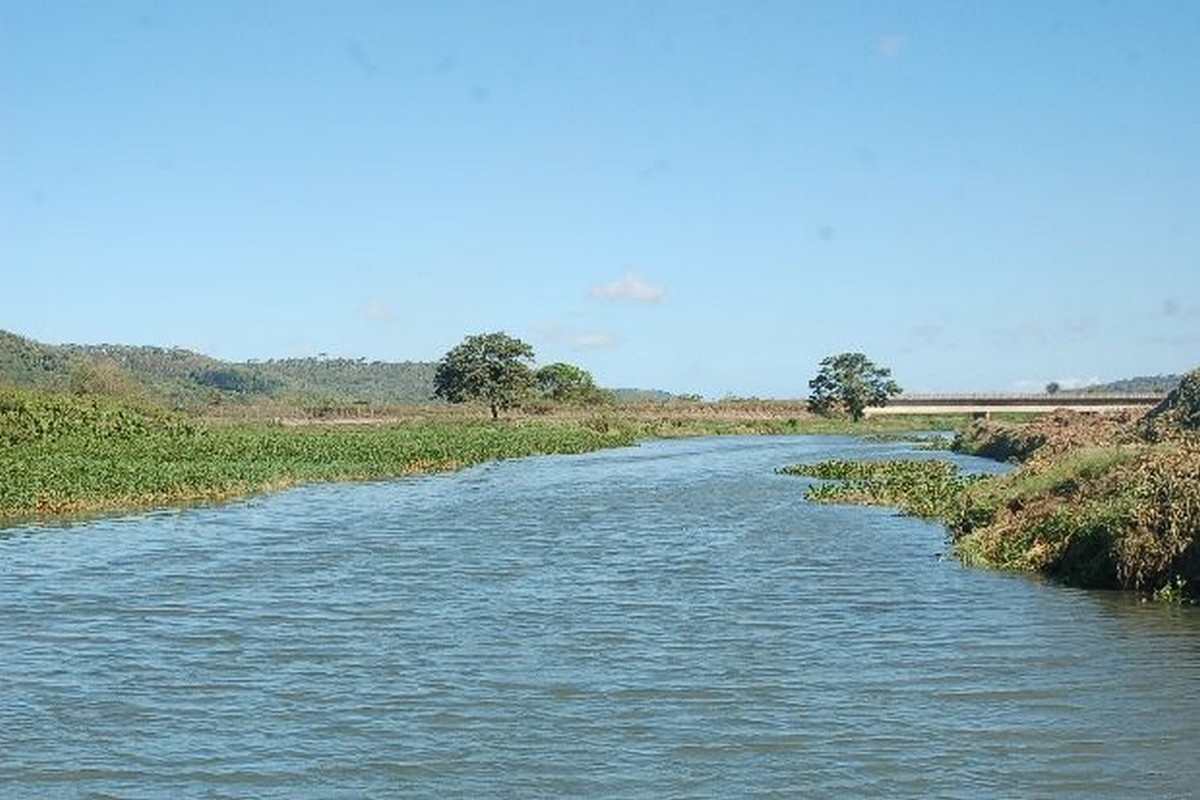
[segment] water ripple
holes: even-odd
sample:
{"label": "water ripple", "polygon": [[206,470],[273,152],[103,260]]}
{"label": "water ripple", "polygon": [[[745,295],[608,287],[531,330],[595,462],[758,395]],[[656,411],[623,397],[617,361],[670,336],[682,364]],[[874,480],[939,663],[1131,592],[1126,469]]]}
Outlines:
{"label": "water ripple", "polygon": [[659,441],[626,450],[492,464],[453,475],[371,484],[306,487],[225,507],[112,519],[64,529],[26,529],[0,539],[0,797],[736,796],[1183,797],[1194,791],[1187,769],[1200,728],[1200,620],[1193,611],[1140,605],[1118,596],[1063,589],[1016,576],[965,570],[947,558],[941,529],[882,510],[806,505],[798,481],[773,473],[782,464],[828,457],[895,456],[905,446],[834,437]]}

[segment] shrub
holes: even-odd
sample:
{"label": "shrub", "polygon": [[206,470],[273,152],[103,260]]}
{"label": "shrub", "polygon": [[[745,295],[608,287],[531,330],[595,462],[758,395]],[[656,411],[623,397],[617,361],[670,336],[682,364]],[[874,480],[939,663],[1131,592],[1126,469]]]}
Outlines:
{"label": "shrub", "polygon": [[1176,409],[1180,426],[1189,430],[1195,430],[1200,429],[1200,367],[1187,373],[1174,393],[1176,397]]}

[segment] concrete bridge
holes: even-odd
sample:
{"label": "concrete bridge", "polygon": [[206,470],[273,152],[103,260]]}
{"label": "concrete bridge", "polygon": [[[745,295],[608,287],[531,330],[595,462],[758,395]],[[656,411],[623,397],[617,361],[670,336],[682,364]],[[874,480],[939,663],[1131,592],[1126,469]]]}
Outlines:
{"label": "concrete bridge", "polygon": [[891,398],[886,407],[866,409],[869,415],[927,414],[974,414],[987,416],[994,412],[1046,413],[1062,408],[1083,412],[1115,411],[1125,409],[1139,411],[1148,410],[1162,401],[1166,395],[1161,393],[1126,393],[1092,394],[1062,392],[1053,394],[906,394]]}

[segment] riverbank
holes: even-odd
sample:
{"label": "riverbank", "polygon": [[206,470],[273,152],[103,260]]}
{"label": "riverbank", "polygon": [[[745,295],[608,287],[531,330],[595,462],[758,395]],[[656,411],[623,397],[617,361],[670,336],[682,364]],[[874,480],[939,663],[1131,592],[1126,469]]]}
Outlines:
{"label": "riverbank", "polygon": [[627,405],[590,409],[544,409],[491,423],[475,409],[443,406],[415,406],[328,416],[298,415],[292,409],[246,409],[198,418],[153,406],[104,397],[9,391],[0,394],[0,525],[225,501],[308,482],[383,479],[453,470],[492,460],[535,455],[575,453],[629,445],[646,438],[738,434],[864,433],[954,427],[965,420],[951,417],[881,420],[864,426],[812,416],[799,404],[762,401]]}
{"label": "riverbank", "polygon": [[[1006,569],[1032,570],[1075,586],[1137,590],[1172,600],[1200,600],[1200,436],[1162,412],[1135,419],[1126,416],[1092,417],[1061,412],[1031,428],[1033,439],[1042,441],[1021,458],[1021,465],[1011,476],[970,486],[963,492],[958,517],[950,520],[956,550],[966,563]],[[969,431],[959,441],[959,450],[975,453],[1011,436],[1011,426],[991,425]]]}
{"label": "riverbank", "polygon": [[1020,464],[1010,475],[987,478],[964,477],[948,466],[919,462],[795,465],[782,471],[839,482],[812,485],[807,496],[814,501],[888,505],[942,522],[949,529],[956,553],[966,563],[990,568],[1033,571],[1074,586],[1142,591],[1168,601],[1200,600],[1200,438],[1186,392],[1194,385],[1200,396],[1200,373],[1193,372],[1165,404],[1143,417],[1127,413],[1093,415],[1062,411],[1036,422],[1019,425],[980,421],[959,436],[954,447],[961,452],[1014,461]]}

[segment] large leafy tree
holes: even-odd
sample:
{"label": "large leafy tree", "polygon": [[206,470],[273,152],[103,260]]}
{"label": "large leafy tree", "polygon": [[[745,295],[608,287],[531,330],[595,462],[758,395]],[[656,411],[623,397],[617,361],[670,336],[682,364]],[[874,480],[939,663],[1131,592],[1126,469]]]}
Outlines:
{"label": "large leafy tree", "polygon": [[591,374],[578,366],[561,362],[556,362],[538,369],[535,375],[538,392],[544,397],[556,402],[588,405],[599,404],[612,401],[612,393],[597,387]]}
{"label": "large leafy tree", "polygon": [[534,351],[529,344],[501,332],[469,336],[459,345],[449,351],[438,363],[434,378],[434,394],[452,403],[483,401],[489,405],[493,419],[498,418],[499,412],[519,404],[532,388],[534,377],[532,366]]}
{"label": "large leafy tree", "polygon": [[878,367],[862,353],[851,352],[828,357],[820,362],[818,375],[809,382],[811,392],[808,403],[811,410],[824,415],[839,412],[848,414],[856,421],[862,419],[867,407],[885,405],[890,397],[901,393],[901,388],[890,376],[890,369]]}

